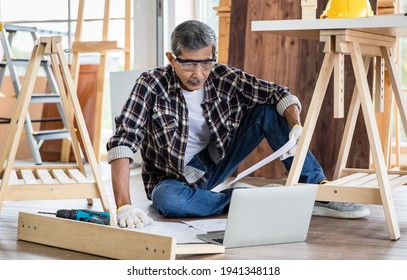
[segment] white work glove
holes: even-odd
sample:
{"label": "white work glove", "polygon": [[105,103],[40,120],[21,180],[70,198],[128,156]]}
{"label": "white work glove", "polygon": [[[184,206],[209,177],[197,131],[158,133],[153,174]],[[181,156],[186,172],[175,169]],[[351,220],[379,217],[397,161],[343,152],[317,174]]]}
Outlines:
{"label": "white work glove", "polygon": [[135,208],[129,204],[127,204],[122,206],[117,209],[117,222],[120,227],[125,228],[125,227],[132,228],[141,228],[149,224],[153,223],[153,221],[143,210],[136,208]]}
{"label": "white work glove", "polygon": [[280,160],[284,160],[295,155],[297,147],[297,144],[303,128],[302,127],[300,124],[296,124],[291,130],[289,134],[289,139],[293,138],[294,136],[296,140],[296,144],[287,152],[281,156],[280,155]]}

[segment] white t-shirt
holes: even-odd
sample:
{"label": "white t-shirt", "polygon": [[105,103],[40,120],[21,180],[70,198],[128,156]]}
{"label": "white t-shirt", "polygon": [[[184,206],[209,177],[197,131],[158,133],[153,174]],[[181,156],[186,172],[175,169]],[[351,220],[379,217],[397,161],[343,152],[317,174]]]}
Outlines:
{"label": "white t-shirt", "polygon": [[204,99],[204,89],[202,88],[193,92],[186,91],[182,89],[182,93],[186,101],[188,109],[189,127],[189,134],[186,151],[185,158],[185,164],[189,162],[193,157],[195,155],[201,151],[209,144],[210,138],[210,131],[205,119],[203,110],[201,104]]}

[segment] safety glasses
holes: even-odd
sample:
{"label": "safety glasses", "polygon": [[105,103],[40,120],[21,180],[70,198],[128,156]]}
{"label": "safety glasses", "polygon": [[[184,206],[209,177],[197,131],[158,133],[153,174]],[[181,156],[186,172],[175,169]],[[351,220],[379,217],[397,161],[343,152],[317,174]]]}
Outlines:
{"label": "safety glasses", "polygon": [[176,61],[179,65],[181,69],[182,70],[186,72],[194,72],[198,66],[201,67],[202,70],[207,71],[211,70],[213,66],[216,61],[216,57],[210,59],[200,60],[194,60],[182,59],[177,57],[173,55]]}

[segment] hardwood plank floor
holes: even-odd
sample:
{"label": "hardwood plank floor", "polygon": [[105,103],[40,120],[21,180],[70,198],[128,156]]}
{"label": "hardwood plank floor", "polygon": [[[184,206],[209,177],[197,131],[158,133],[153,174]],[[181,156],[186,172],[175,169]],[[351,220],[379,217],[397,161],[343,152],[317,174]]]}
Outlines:
{"label": "hardwood plank floor", "polygon": [[[307,240],[304,242],[242,248],[228,249],[222,254],[194,255],[185,255],[177,256],[177,259],[189,260],[196,259],[221,260],[307,260],[407,260],[407,188],[401,187],[393,191],[397,214],[401,232],[401,238],[396,241],[389,240],[384,214],[381,206],[371,205],[371,216],[364,219],[354,220],[345,220],[322,217],[312,217]],[[96,256],[17,240],[17,227],[18,213],[22,211],[29,212],[48,211],[52,212],[62,208],[87,208],[86,200],[64,200],[60,201],[21,201],[5,202],[0,211],[0,261],[9,259],[16,260],[99,260],[104,258]],[[139,169],[132,170],[131,184],[133,201],[141,208],[145,209],[156,221],[165,220],[152,207],[146,198],[143,189]],[[101,167],[104,185],[111,205],[114,210],[113,193],[110,178],[110,168],[106,163],[102,163]],[[100,202],[96,199],[92,209],[101,210]],[[166,221],[177,221],[177,219],[166,219]],[[256,178],[255,183],[260,181]]]}

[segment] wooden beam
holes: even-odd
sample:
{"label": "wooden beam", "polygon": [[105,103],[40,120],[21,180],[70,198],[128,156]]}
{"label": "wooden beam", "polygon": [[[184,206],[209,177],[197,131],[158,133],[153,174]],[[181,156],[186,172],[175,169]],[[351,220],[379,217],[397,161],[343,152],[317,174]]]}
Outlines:
{"label": "wooden beam", "polygon": [[302,15],[302,19],[314,19],[316,18],[317,0],[301,0]]}
{"label": "wooden beam", "polygon": [[116,227],[100,225],[53,217],[43,215],[20,212],[18,224],[17,238],[21,240],[91,254],[114,259],[133,260],[164,260],[175,259],[175,238],[171,237],[139,232],[138,231]]}
{"label": "wooden beam", "polygon": [[89,42],[84,41],[81,41],[77,42],[73,42],[72,46],[72,50],[73,52],[84,53],[101,53],[111,51],[123,51],[123,48],[119,48],[118,45],[117,41],[87,41]]}
{"label": "wooden beam", "polygon": [[176,244],[176,237],[141,232],[134,230],[121,228],[114,226],[107,226],[65,219],[39,214],[20,212],[18,224],[17,237],[20,240],[91,254],[114,259],[123,259],[128,260],[132,259],[145,260],[160,260],[175,259],[176,255],[208,254],[225,253],[225,246],[204,243],[194,244]]}

